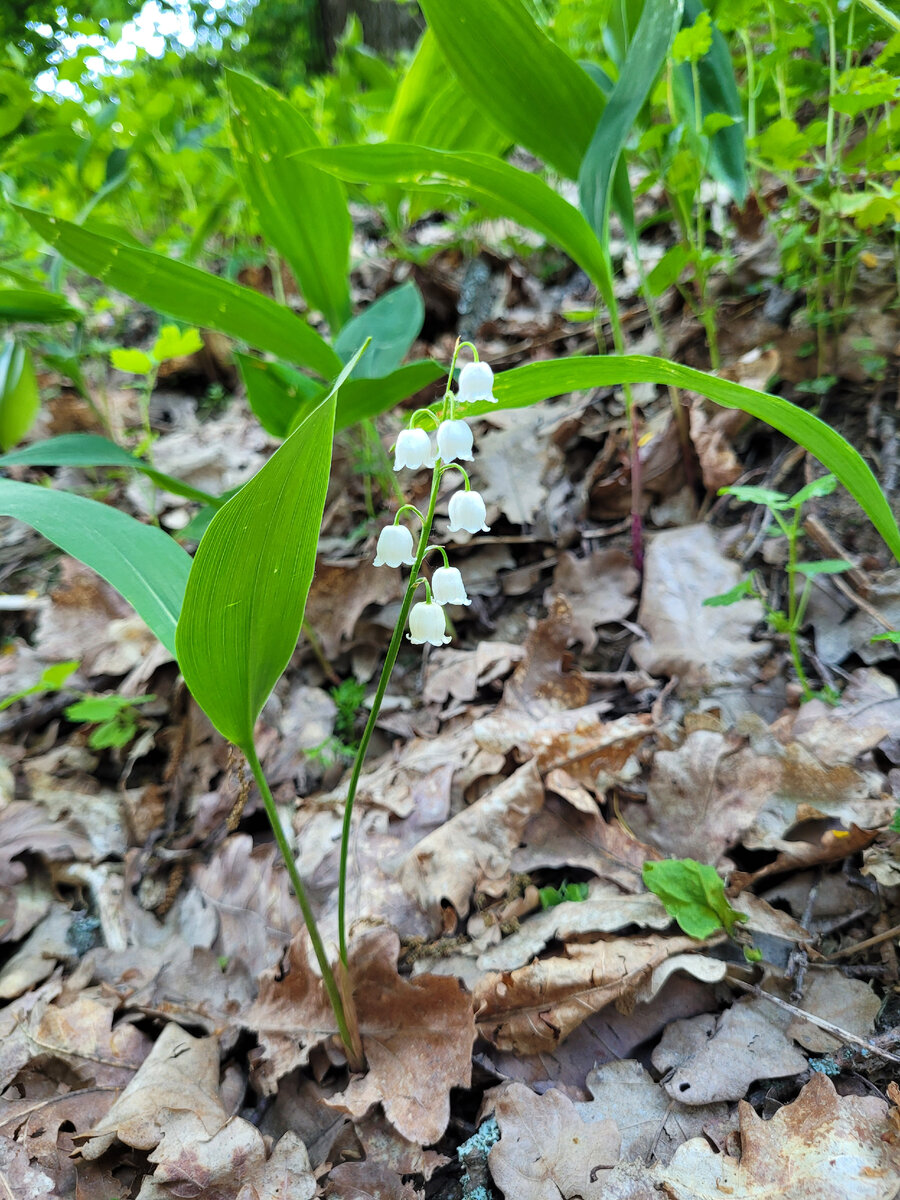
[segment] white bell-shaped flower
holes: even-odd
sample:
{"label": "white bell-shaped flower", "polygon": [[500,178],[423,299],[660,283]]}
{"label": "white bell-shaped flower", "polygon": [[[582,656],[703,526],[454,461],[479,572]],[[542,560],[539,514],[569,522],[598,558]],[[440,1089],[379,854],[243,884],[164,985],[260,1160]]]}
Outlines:
{"label": "white bell-shaped flower", "polygon": [[411,531],[407,527],[400,525],[391,525],[384,528],[379,535],[374,562],[376,566],[387,565],[391,567],[414,564],[414,545]]}
{"label": "white bell-shaped flower", "polygon": [[426,431],[420,428],[413,428],[401,431],[397,438],[395,449],[394,471],[398,471],[403,468],[417,469],[423,466],[434,466],[434,457],[430,437]]}
{"label": "white bell-shaped flower", "polygon": [[468,598],[460,571],[455,567],[442,566],[435,571],[432,577],[431,583],[434,600],[439,605],[451,604],[470,605],[471,601]]}
{"label": "white bell-shaped flower", "polygon": [[410,630],[408,636],[411,643],[417,645],[428,643],[435,646],[441,646],[451,642],[450,637],[446,635],[446,620],[444,612],[440,604],[432,602],[419,602],[412,607],[409,619]]}
{"label": "white bell-shaped flower", "polygon": [[491,403],[497,403],[496,399],[492,394],[492,389],[494,377],[491,367],[483,361],[465,363],[460,373],[458,387],[458,398],[460,402],[466,403],[478,401],[485,401]]}
{"label": "white bell-shaped flower", "polygon": [[486,524],[486,508],[482,496],[476,491],[461,491],[456,493],[450,498],[448,509],[451,531],[458,531],[463,530],[470,533],[475,533],[481,531],[488,532],[489,528]]}
{"label": "white bell-shaped flower", "polygon": [[444,463],[450,463],[454,461],[473,461],[473,435],[471,429],[465,420],[444,420],[440,425],[437,432],[437,441],[438,455]]}

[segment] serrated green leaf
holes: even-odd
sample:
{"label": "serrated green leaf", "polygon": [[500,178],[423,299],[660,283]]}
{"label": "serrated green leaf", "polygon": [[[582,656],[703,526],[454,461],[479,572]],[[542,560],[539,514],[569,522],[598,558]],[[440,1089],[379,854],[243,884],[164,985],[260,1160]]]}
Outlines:
{"label": "serrated green leaf", "polygon": [[158,364],[177,358],[190,356],[202,349],[203,345],[202,337],[196,328],[188,328],[182,331],[177,326],[170,324],[166,324],[161,329],[151,351],[152,357]]}
{"label": "serrated green leaf", "polygon": [[218,731],[252,754],[254,724],[296,646],[313,572],[331,462],[336,393],[354,366],[356,359],[346,365],[326,398],[269,459],[265,466],[216,514],[203,537],[194,558],[176,634],[177,660],[190,690]]}
{"label": "serrated green leaf", "polygon": [[586,73],[561,49],[546,36],[519,0],[421,0],[421,7],[445,59],[465,91],[485,117],[510,137],[571,179],[575,179],[605,104],[603,95]]}
{"label": "serrated green leaf", "polygon": [[809,579],[825,574],[836,574],[845,572],[853,569],[853,564],[844,560],[822,560],[811,562],[799,562],[795,564],[795,570],[800,574]]}
{"label": "serrated green leaf", "polygon": [[810,500],[830,495],[837,489],[838,481],[834,475],[825,475],[813,480],[798,491],[787,500],[787,507],[797,509]]}
{"label": "serrated green leaf", "polygon": [[40,408],[40,396],[30,350],[27,346],[14,340],[7,340],[0,351],[0,448],[5,451],[22,439],[31,427]]}
{"label": "serrated green leaf", "polygon": [[744,921],[748,918],[731,907],[725,895],[723,882],[713,867],[689,859],[644,862],[642,876],[645,886],[659,897],[668,912],[688,936],[704,940],[723,928],[731,937],[737,921]]}
{"label": "serrated green leaf", "polygon": [[789,497],[784,493],[760,487],[739,485],[720,488],[718,494],[724,496],[731,496],[743,503],[753,503],[765,506],[775,511],[785,511],[792,507]]}
{"label": "serrated green leaf", "polygon": [[772,426],[804,447],[835,475],[862,507],[896,558],[900,558],[900,530],[880,485],[860,454],[837,432],[814,415],[778,397],[667,360],[638,355],[581,356],[525,365],[496,375],[493,393],[498,402],[496,406],[480,401],[464,407],[467,418],[502,409],[523,407],[549,398],[579,390],[628,383],[650,382],[697,392],[723,407],[738,409]]}
{"label": "serrated green leaf", "polygon": [[228,70],[226,76],[230,102],[229,122],[236,172],[243,188],[257,214],[262,235],[285,258],[309,306],[323,312],[334,335],[350,316],[349,268],[352,227],[344,185],[297,157],[301,151],[322,145],[318,136],[301,112],[270,87],[240,72]]}
{"label": "serrated green leaf", "polygon": [[358,367],[357,379],[375,379],[389,374],[398,368],[421,331],[425,313],[424,304],[420,292],[412,280],[384,294],[346,324],[334,342],[334,348],[343,361],[348,361],[367,340],[371,338],[372,346]]}
{"label": "serrated green leaf", "polygon": [[696,63],[710,51],[712,44],[712,32],[711,17],[707,11],[701,10],[694,21],[680,30],[674,40],[672,47],[672,61],[677,64],[688,63]]}
{"label": "serrated green leaf", "polygon": [[153,370],[154,363],[150,356],[140,349],[132,348],[116,348],[110,351],[110,362],[115,369],[128,373],[146,376]]}
{"label": "serrated green leaf", "polygon": [[199,328],[213,329],[300,366],[309,367],[325,378],[331,378],[341,368],[341,361],[328,344],[306,322],[272,300],[248,288],[158,254],[113,241],[86,228],[21,206],[13,206],[59,254],[86,272],[160,312]]}
{"label": "serrated green leaf", "polygon": [[724,593],[709,597],[703,600],[703,606],[712,607],[723,607],[730,606],[745,598],[756,595],[752,579],[744,579],[732,588]]}
{"label": "serrated green leaf", "polygon": [[175,653],[175,629],[191,564],[190,557],[175,541],[156,527],[145,525],[118,510],[89,499],[35,485],[0,479],[0,514],[13,517],[30,525],[63,550],[96,571],[127,600],[168,650]]}
{"label": "serrated green leaf", "polygon": [[317,165],[346,179],[362,183],[395,183],[411,190],[442,190],[469,197],[540,233],[567,253],[586,273],[605,295],[609,295],[612,285],[607,262],[597,238],[582,214],[537,176],[486,155],[473,152],[453,152],[382,143],[375,145],[333,148],[307,152],[305,156]]}

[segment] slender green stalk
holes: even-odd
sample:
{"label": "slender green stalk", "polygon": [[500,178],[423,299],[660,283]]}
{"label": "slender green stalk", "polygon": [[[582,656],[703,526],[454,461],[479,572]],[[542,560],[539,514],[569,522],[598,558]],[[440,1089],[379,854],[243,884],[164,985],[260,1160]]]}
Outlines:
{"label": "slender green stalk", "polygon": [[884,21],[896,31],[900,32],[900,14],[892,12],[883,4],[878,0],[860,0],[860,2],[874,14]]}
{"label": "slender green stalk", "polygon": [[338,903],[338,919],[341,962],[347,967],[348,951],[346,929],[347,868],[354,802],[363,765],[386,691],[401,645],[414,595],[418,585],[419,573],[424,560],[435,512],[442,470],[435,468],[428,509],[422,526],[418,547],[409,582],[400,610],[364,731],[362,735],[352,769],[344,811],[340,855]]}
{"label": "slender green stalk", "polygon": [[364,1066],[355,1011],[347,1011],[353,1003],[349,991],[343,997],[329,962],[313,911],[295,863],[291,848],[283,829],[277,809],[254,746],[250,744],[243,749],[262,797],[266,813],[304,919],[321,973],[326,992],[334,1014],[351,1069],[360,1071]]}

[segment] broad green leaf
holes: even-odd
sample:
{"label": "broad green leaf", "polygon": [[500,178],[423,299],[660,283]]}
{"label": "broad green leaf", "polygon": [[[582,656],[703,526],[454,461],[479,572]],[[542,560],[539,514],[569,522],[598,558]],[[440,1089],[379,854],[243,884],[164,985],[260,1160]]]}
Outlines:
{"label": "broad green leaf", "polygon": [[249,200],[257,214],[262,235],[286,260],[310,308],[322,311],[334,335],[350,316],[349,270],[352,229],[345,189],[339,181],[322,173],[298,157],[299,152],[322,145],[320,139],[301,112],[271,88],[239,72],[229,70],[225,72],[230,100],[229,122],[236,173]]}
{"label": "broad green leaf", "polygon": [[478,201],[527,227],[535,230],[566,252],[596,284],[603,295],[611,295],[611,282],[607,263],[599,242],[582,214],[538,177],[487,155],[470,152],[454,152],[384,143],[375,145],[340,147],[308,152],[305,156],[322,168],[354,182],[397,183],[408,189],[452,191]]}
{"label": "broad green leaf", "polygon": [[0,289],[0,322],[37,322],[48,324],[69,321],[81,321],[82,317],[80,312],[69,304],[65,297],[55,293],[23,288],[24,289]]}
{"label": "broad green leaf", "polygon": [[311,410],[325,394],[323,386],[311,378],[280,363],[271,362],[241,353],[235,354],[246,389],[250,407],[265,430],[275,437],[284,438],[288,435],[294,418],[301,405],[308,404]]}
{"label": "broad green leaf", "polygon": [[155,469],[148,463],[118,446],[110,440],[99,435],[72,433],[41,441],[19,450],[0,456],[0,466],[26,465],[41,466],[70,466],[84,468],[107,467],[126,467],[142,472],[161,489],[175,495],[218,507],[225,501]]}
{"label": "broad green leaf", "polygon": [[713,867],[690,859],[669,859],[661,861],[649,861],[644,863],[642,874],[644,885],[659,897],[668,912],[688,936],[704,940],[723,928],[732,937],[736,922],[748,920],[746,916],[732,908],[725,895],[723,882]]}
{"label": "broad green leaf", "polygon": [[371,337],[372,345],[360,364],[356,379],[375,379],[389,374],[399,367],[421,330],[425,313],[422,297],[414,282],[409,281],[384,294],[348,322],[334,341],[334,348],[345,363]]}
{"label": "broad green leaf", "polygon": [[421,7],[443,55],[469,97],[485,117],[515,141],[572,180],[576,178],[604,106],[604,96],[586,73],[561,49],[545,35],[520,0],[421,0]]}
{"label": "broad green leaf", "polygon": [[153,360],[142,350],[134,348],[115,348],[110,351],[110,362],[115,369],[128,373],[147,376],[153,369]]}
{"label": "broad green leaf", "polygon": [[112,507],[65,492],[0,478],[0,514],[13,517],[31,526],[66,552],[94,570],[117,590],[131,605],[168,650],[175,654],[175,629],[191,564],[190,557],[175,541],[156,527],[145,525]]}
{"label": "broad green leaf", "polygon": [[[748,193],[747,156],[744,133],[743,112],[728,44],[713,23],[711,49],[698,61],[701,103],[701,124],[711,114],[725,114],[733,118],[734,123],[715,132],[710,139],[711,154],[707,166],[714,178],[725,185],[738,205],[743,205]],[[694,98],[689,65],[678,67],[681,85],[677,94],[693,113]],[[704,10],[703,0],[684,0],[684,21],[695,25]]]}
{"label": "broad green leaf", "polygon": [[[773,427],[803,446],[834,474],[861,506],[894,555],[900,560],[900,532],[890,506],[873,473],[857,451],[838,433],[814,415],[781,398],[664,359],[635,355],[582,357],[528,364],[496,375],[493,393],[500,409],[525,407],[541,400],[579,390],[625,383],[649,382],[694,391],[727,408],[739,409]],[[474,416],[498,410],[495,406],[480,401],[465,407],[465,416]]]}
{"label": "broad green leaf", "polygon": [[40,408],[40,396],[30,350],[23,344],[13,339],[6,341],[0,350],[0,449],[7,450],[21,440],[30,428]]}
{"label": "broad green leaf", "polygon": [[282,306],[257,292],[159,254],[118,243],[82,227],[21,206],[13,206],[56,251],[82,270],[102,280],[106,284],[167,315],[200,328],[213,329],[296,364],[309,367],[327,379],[340,370],[341,360],[313,328]]}
{"label": "broad green leaf", "polygon": [[611,197],[614,175],[627,139],[663,64],[681,15],[683,0],[646,0],[635,35],[629,46],[618,81],[612,91],[581,164],[578,179],[581,208],[603,245],[607,244]]}
{"label": "broad green leaf", "polygon": [[[614,170],[611,187],[611,205],[619,217],[636,258],[640,257],[634,211],[632,188],[624,155],[620,155]],[[581,63],[583,68],[600,88],[607,100],[614,89],[615,83],[602,68],[592,63]]]}
{"label": "broad green leaf", "polygon": [[217,729],[237,745],[252,752],[254,724],[296,646],[313,572],[331,462],[336,393],[355,364],[355,358],[344,368],[327,397],[270,458],[263,468],[215,515],[201,541],[192,566],[176,636],[178,662],[190,691]]}
{"label": "broad green leaf", "polygon": [[202,349],[203,345],[202,337],[196,328],[188,328],[182,331],[176,325],[166,324],[160,330],[151,352],[152,357],[158,364],[177,358],[190,356]]}
{"label": "broad green leaf", "polygon": [[647,284],[652,295],[659,296],[671,286],[678,282],[682,272],[690,260],[690,251],[680,242],[669,248],[647,276]]}
{"label": "broad green leaf", "polygon": [[799,562],[795,564],[795,571],[809,579],[825,574],[837,574],[852,570],[853,564],[845,560],[838,560],[822,560],[811,562]]}
{"label": "broad green leaf", "polygon": [[746,578],[724,593],[709,597],[703,600],[703,606],[712,607],[723,607],[730,606],[745,598],[756,595],[754,584],[751,578]]}

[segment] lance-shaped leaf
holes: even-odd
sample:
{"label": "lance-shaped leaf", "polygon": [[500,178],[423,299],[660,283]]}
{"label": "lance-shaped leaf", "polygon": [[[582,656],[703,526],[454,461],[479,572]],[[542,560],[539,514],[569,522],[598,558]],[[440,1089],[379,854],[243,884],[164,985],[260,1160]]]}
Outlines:
{"label": "lance-shaped leaf", "polygon": [[605,104],[603,94],[586,73],[559,47],[544,34],[520,0],[421,0],[421,7],[446,60],[466,92],[488,120],[567,177],[575,179]]}
{"label": "lance-shaped leaf", "polygon": [[495,375],[493,393],[498,405],[477,402],[466,406],[462,415],[475,416],[499,409],[525,407],[544,399],[578,390],[629,383],[650,382],[694,391],[723,406],[743,411],[777,429],[812,453],[853,494],[893,553],[900,560],[900,532],[890,506],[873,473],[857,451],[844,438],[818,417],[777,396],[756,390],[667,360],[648,356],[632,355],[624,356],[580,356],[525,365]]}
{"label": "lance-shaped leaf", "polygon": [[344,369],[326,398],[279,448],[260,471],[214,516],[195,554],[176,635],[177,658],[188,687],[213,724],[225,737],[252,754],[254,724],[296,646],[313,572],[331,462],[336,392],[355,364],[358,354]]}
{"label": "lance-shaped leaf", "polygon": [[345,362],[369,339],[373,341],[372,347],[360,365],[357,378],[375,379],[388,374],[398,368],[421,331],[425,313],[424,303],[415,282],[409,281],[382,295],[349,322],[335,340],[334,348]]}
{"label": "lance-shaped leaf", "polygon": [[646,0],[635,35],[628,49],[618,81],[612,91],[581,165],[579,176],[580,205],[602,243],[606,243],[614,177],[626,140],[663,64],[681,15],[683,0]]}
{"label": "lance-shaped leaf", "polygon": [[70,493],[0,478],[0,514],[16,518],[30,525],[60,548],[97,572],[127,600],[168,650],[175,654],[175,630],[191,565],[190,557],[174,540],[156,527],[145,525],[112,507]]}
{"label": "lance-shaped leaf", "polygon": [[309,367],[327,379],[334,376],[342,361],[314,329],[283,306],[253,290],[147,250],[119,243],[81,226],[20,206],[14,206],[37,232],[66,259],[103,282],[158,311],[197,327],[216,330],[297,364]]}
{"label": "lance-shaped leaf", "polygon": [[6,450],[17,443],[28,432],[40,408],[40,396],[30,350],[26,345],[13,339],[4,342],[0,351],[0,448]]}
{"label": "lance-shaped leaf", "polygon": [[26,465],[39,466],[69,466],[87,468],[110,466],[131,468],[142,472],[164,491],[203,503],[217,506],[224,501],[154,468],[149,463],[125,450],[109,439],[93,434],[71,433],[37,442],[22,449],[0,456],[0,466]]}
{"label": "lance-shaped leaf", "polygon": [[59,294],[29,288],[0,290],[0,322],[38,322],[45,324],[81,320],[81,313],[68,303],[65,297]]}
{"label": "lance-shaped leaf", "polygon": [[611,281],[607,262],[596,236],[581,213],[538,177],[485,154],[434,150],[422,147],[382,143],[374,145],[338,147],[308,152],[303,156],[322,168],[354,182],[397,183],[410,190],[443,190],[469,197],[537,232],[562,249],[587,273],[605,296],[611,294]]}
{"label": "lance-shaped leaf", "polygon": [[229,122],[236,171],[243,189],[256,212],[263,237],[285,258],[309,306],[323,312],[334,334],[350,316],[349,272],[352,229],[345,189],[338,180],[325,175],[296,156],[301,151],[322,145],[315,131],[300,112],[273,89],[241,73],[229,69],[225,74],[231,103]]}

